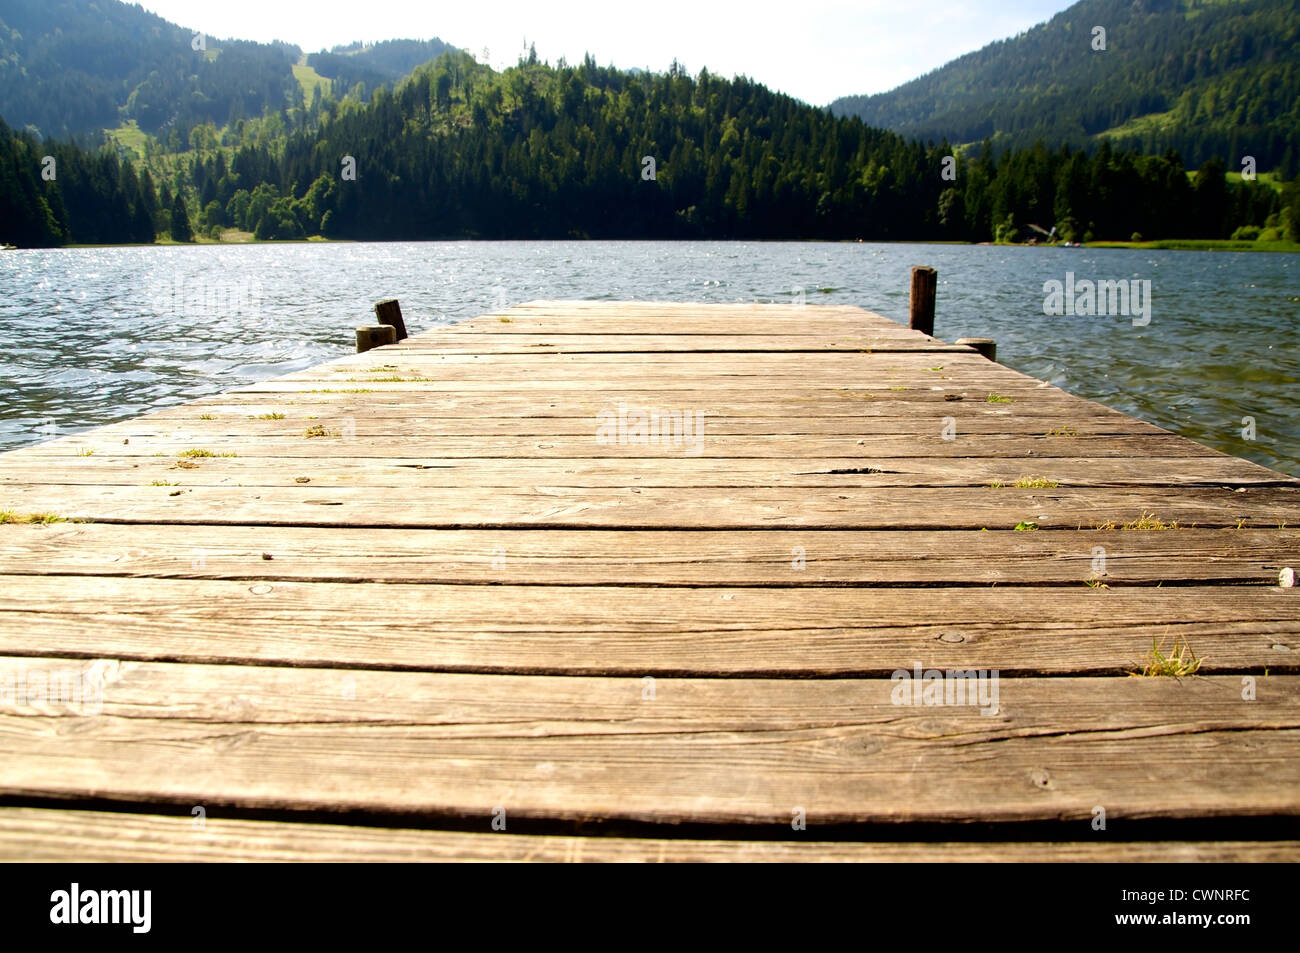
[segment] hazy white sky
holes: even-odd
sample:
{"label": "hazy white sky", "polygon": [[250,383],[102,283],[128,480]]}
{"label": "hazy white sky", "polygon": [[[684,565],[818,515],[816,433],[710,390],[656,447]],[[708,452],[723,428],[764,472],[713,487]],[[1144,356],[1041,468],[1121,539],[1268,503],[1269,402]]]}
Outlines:
{"label": "hazy white sky", "polygon": [[436,37],[480,56],[486,46],[493,66],[513,65],[527,41],[535,44],[540,58],[553,62],[562,56],[575,63],[588,51],[603,65],[665,70],[675,57],[694,74],[702,67],[724,75],[742,74],[819,106],[841,95],[884,91],[996,39],[1015,35],[1071,5],[1072,0],[746,0],[738,3],[715,0],[457,0],[448,4],[427,0],[218,0],[140,0],[141,5],[173,22],[216,37],[265,41],[281,39],[311,51],[357,40]]}

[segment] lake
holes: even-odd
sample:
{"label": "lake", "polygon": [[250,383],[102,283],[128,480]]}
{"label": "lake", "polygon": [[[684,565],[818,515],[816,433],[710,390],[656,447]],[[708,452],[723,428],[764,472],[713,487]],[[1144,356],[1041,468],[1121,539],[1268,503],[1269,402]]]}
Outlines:
{"label": "lake", "polygon": [[[534,298],[790,302],[799,286],[810,303],[854,304],[906,323],[910,266],[927,263],[939,271],[936,336],[996,338],[1000,362],[1219,449],[1300,476],[1300,424],[1294,407],[1300,370],[1300,255],[936,245],[686,242],[434,242],[97,248],[0,252],[0,450],[74,432],[313,365],[354,351],[353,326],[368,322],[374,301],[397,296],[411,334]],[[1045,282],[1122,281],[1149,298],[1149,316],[1045,314]]]}

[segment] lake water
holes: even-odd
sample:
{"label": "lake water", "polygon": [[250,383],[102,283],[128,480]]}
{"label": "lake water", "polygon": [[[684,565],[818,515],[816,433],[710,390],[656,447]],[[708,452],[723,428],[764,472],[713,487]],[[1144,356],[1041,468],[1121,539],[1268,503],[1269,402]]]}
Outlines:
{"label": "lake water", "polygon": [[[805,287],[808,303],[854,304],[906,322],[910,266],[927,263],[939,269],[936,335],[947,340],[971,335],[996,338],[1000,362],[1222,450],[1300,475],[1300,424],[1295,411],[1300,369],[1300,255],[928,245],[691,242],[438,242],[434,243],[320,244],[29,250],[0,252],[0,450],[107,423],[284,373],[353,351],[353,326],[367,322],[373,301],[398,296],[411,333],[535,298],[642,299],[713,302],[790,301],[795,286]],[[1069,271],[1079,280],[1150,281],[1151,319],[1044,315],[1044,282],[1065,280]],[[1254,419],[1255,439],[1242,436],[1246,417]]]}

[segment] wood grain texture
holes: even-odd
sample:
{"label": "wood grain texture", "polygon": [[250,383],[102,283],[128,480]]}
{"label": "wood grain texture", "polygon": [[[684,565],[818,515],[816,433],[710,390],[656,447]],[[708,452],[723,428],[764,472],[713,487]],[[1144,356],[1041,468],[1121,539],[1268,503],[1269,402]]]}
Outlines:
{"label": "wood grain texture", "polygon": [[[1120,675],[1137,668],[1156,640],[1168,651],[1175,637],[1190,644],[1208,672],[1288,672],[1300,668],[1300,590],[1263,586],[1194,586],[1091,589],[1082,583],[1061,587],[820,589],[513,585],[508,538],[494,548],[505,554],[498,585],[315,583],[284,581],[32,576],[0,577],[7,610],[0,613],[0,652],[287,665],[326,665],[504,673],[816,677],[883,676],[918,661],[927,667],[990,668],[1023,673]],[[206,560],[205,539],[196,534],[191,560]],[[490,569],[498,554],[487,549],[475,560]],[[274,575],[274,558],[261,572]]]}
{"label": "wood grain texture", "polygon": [[233,819],[207,816],[198,828],[192,816],[0,807],[0,862],[321,862],[696,863],[706,862],[797,863],[1176,862],[1180,863],[1295,862],[1300,859],[1300,841],[1062,842],[927,843],[818,841],[814,830],[806,841],[760,841],[539,835],[390,828]]}
{"label": "wood grain texture", "polygon": [[[1029,521],[1044,529],[1092,529],[1109,521],[1127,525],[1145,514],[1199,528],[1300,526],[1300,487],[1237,487],[998,488],[803,487],[796,497],[787,488],[569,487],[564,485],[511,488],[473,486],[414,488],[405,493],[401,509],[375,506],[373,491],[355,486],[301,484],[289,473],[284,485],[252,488],[229,483],[218,486],[111,486],[0,484],[0,509],[28,513],[54,513],[70,519],[201,525],[293,525],[458,528],[754,529],[759,528],[854,529],[945,529],[1007,531]],[[309,476],[310,466],[292,472]]]}
{"label": "wood grain texture", "polygon": [[515,530],[506,535],[491,530],[437,531],[343,527],[230,526],[198,536],[194,527],[154,523],[143,534],[137,526],[99,523],[60,523],[0,527],[0,575],[70,575],[397,583],[692,586],[809,586],[1078,585],[1091,578],[1115,587],[1173,582],[1275,584],[1278,553],[1300,553],[1300,530],[1180,530],[1175,533],[1094,531],[1031,532],[927,531],[591,531]]}
{"label": "wood grain texture", "polygon": [[[1300,595],[1277,586],[1279,569],[1300,564],[1300,480],[1210,449],[858,308],[538,301],[0,457],[0,685],[46,686],[0,699],[0,797],[44,806],[0,807],[0,859],[115,860],[1295,860],[1300,853]],[[998,671],[1000,710],[893,705],[890,673],[911,667]],[[602,419],[647,410],[705,413],[703,428],[678,439],[601,438]],[[564,836],[525,829],[533,821],[563,831],[592,821],[725,831],[725,837]],[[1155,643],[1169,651],[1176,639],[1203,660],[1194,678],[1128,678]],[[1113,825],[1153,819],[1179,838],[1170,844],[1101,842],[1089,824],[1098,804]],[[968,825],[1043,823],[1050,842],[965,842]],[[74,706],[47,687],[89,670],[107,679],[100,710]],[[1273,842],[1196,840],[1195,824],[1259,822],[1279,833]],[[222,807],[276,813],[277,820],[221,819]],[[497,805],[526,830],[487,832]],[[789,837],[792,809],[807,811],[808,840]],[[816,842],[819,824],[860,837]],[[1181,528],[1146,532],[1121,527],[1156,520]],[[206,806],[208,826],[195,832],[188,810]]]}
{"label": "wood grain texture", "polygon": [[1011,488],[1024,477],[1037,476],[1067,487],[1198,486],[1234,488],[1249,485],[1296,485],[1295,481],[1251,462],[1222,456],[1149,459],[1047,456],[1022,459],[942,457],[815,458],[806,459],[674,457],[670,458],[559,458],[512,461],[508,468],[496,459],[416,457],[312,457],[305,467],[302,458],[254,456],[208,459],[114,455],[111,451],[78,458],[74,466],[52,467],[49,459],[9,459],[0,470],[0,484],[29,485],[144,486],[159,483],[180,486],[281,486],[310,484],[403,489],[464,486],[521,488],[534,486],[727,488],[796,487],[991,487],[994,480]]}
{"label": "wood grain texture", "polygon": [[[973,706],[915,707],[892,704],[890,680],[656,680],[654,698],[646,698],[642,679],[460,675],[120,662],[101,665],[104,684],[97,714],[41,702],[0,709],[0,794],[21,797],[75,797],[92,790],[102,800],[217,807],[411,813],[429,817],[490,818],[495,807],[520,820],[790,825],[793,810],[803,809],[811,830],[819,825],[1055,821],[1087,831],[1096,805],[1104,806],[1111,826],[1138,819],[1300,817],[1300,677],[1261,677],[1256,699],[1245,702],[1236,676],[1183,679],[1001,679],[995,715]],[[27,681],[68,666],[68,660],[3,659],[0,671]],[[1225,747],[1251,756],[1225,758]]]}

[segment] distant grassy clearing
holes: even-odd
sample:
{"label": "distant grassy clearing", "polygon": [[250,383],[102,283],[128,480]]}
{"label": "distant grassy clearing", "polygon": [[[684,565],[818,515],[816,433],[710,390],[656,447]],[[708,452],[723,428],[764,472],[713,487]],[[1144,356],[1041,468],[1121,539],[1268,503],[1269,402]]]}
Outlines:
{"label": "distant grassy clearing", "polygon": [[303,92],[305,103],[310,106],[313,96],[313,91],[316,86],[322,86],[322,96],[329,94],[331,87],[331,80],[322,76],[312,67],[295,63],[292,67],[293,73]]}
{"label": "distant grassy clearing", "polygon": [[1208,240],[1165,240],[1144,242],[1102,241],[1087,242],[1087,248],[1123,248],[1165,250],[1199,250],[1261,252],[1300,252],[1300,243],[1284,241],[1264,242],[1256,241]]}
{"label": "distant grassy clearing", "polygon": [[136,120],[131,119],[114,129],[105,131],[108,137],[120,147],[130,150],[134,153],[136,158],[143,158],[148,137],[139,127]]}

